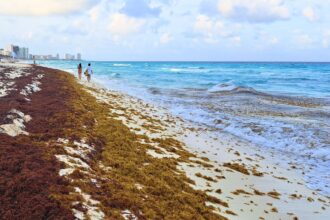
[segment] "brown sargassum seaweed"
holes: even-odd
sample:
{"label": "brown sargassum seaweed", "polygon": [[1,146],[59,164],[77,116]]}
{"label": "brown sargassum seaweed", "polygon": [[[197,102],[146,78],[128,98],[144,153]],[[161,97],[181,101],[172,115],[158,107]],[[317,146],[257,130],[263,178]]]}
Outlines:
{"label": "brown sargassum seaweed", "polygon": [[[69,110],[69,95],[65,90],[61,90],[66,84],[65,78],[56,76],[57,71],[35,67],[29,69],[30,75],[20,77],[15,80],[15,90],[12,90],[8,96],[0,98],[0,124],[7,124],[6,117],[9,111],[13,109],[17,109],[27,114],[32,116],[33,120],[27,124],[27,129],[31,134],[28,136],[23,135],[15,137],[11,137],[5,134],[0,134],[0,219],[74,219],[71,210],[66,207],[65,201],[58,201],[51,195],[69,195],[70,191],[68,181],[58,176],[60,165],[54,157],[52,148],[47,144],[49,140],[53,139],[62,134],[61,122],[66,120],[66,114]],[[42,91],[32,94],[30,98],[34,101],[28,102],[20,92],[26,85],[32,82],[32,78],[45,72],[49,73],[42,81]],[[12,71],[12,68],[4,68],[0,73],[1,76]]]}
{"label": "brown sargassum seaweed", "polygon": [[[0,190],[0,215],[10,218],[19,207],[15,205],[16,200],[27,209],[22,209],[20,215],[16,215],[17,219],[26,212],[28,216],[33,216],[32,211],[25,210],[32,207],[34,213],[40,213],[33,218],[73,219],[70,211],[74,208],[86,213],[86,208],[73,203],[84,199],[74,194],[74,187],[78,187],[101,203],[97,204],[104,213],[107,219],[123,219],[122,210],[128,210],[139,219],[227,219],[215,213],[215,209],[206,203],[223,204],[220,199],[210,196],[203,192],[192,188],[193,181],[177,168],[179,162],[188,162],[193,155],[185,150],[180,143],[171,138],[157,139],[150,140],[147,136],[135,134],[119,120],[115,120],[110,110],[111,106],[107,104],[97,102],[95,98],[86,92],[84,88],[75,81],[74,77],[64,72],[35,66],[32,71],[42,72],[46,74],[42,82],[42,91],[33,95],[30,107],[19,106],[25,113],[31,115],[33,119],[26,127],[31,136],[21,136],[14,140],[0,135],[1,141],[7,139],[8,149],[1,144],[0,155],[0,161],[6,161],[11,151],[22,156],[15,159],[16,163],[5,166],[1,165]],[[84,139],[89,145],[94,147],[95,151],[88,155],[88,160],[81,158],[91,167],[90,171],[76,169],[69,177],[58,177],[58,171],[66,165],[55,160],[55,155],[64,153],[63,147],[57,144],[57,138],[65,138],[71,143]],[[21,171],[11,171],[12,167],[22,167],[21,161],[31,161],[39,161],[36,166],[31,165],[28,176],[24,181],[30,181],[28,188],[34,187],[31,192],[24,188],[19,188],[23,177]],[[158,159],[148,155],[147,150],[156,148],[150,142],[157,143],[163,148],[180,156],[180,159],[168,158]],[[16,189],[15,196],[9,199],[11,191],[7,187],[12,187]],[[31,149],[36,149],[33,158],[28,159]],[[7,173],[9,169],[11,174],[2,179],[3,173]],[[24,195],[32,198],[27,200],[19,198]],[[9,179],[14,176],[18,179],[11,183]],[[35,203],[22,204],[31,200]],[[11,201],[13,205],[9,207]]]}
{"label": "brown sargassum seaweed", "polygon": [[[129,210],[140,219],[226,219],[214,212],[213,207],[207,206],[205,202],[222,203],[219,199],[209,196],[203,191],[194,190],[189,184],[193,182],[177,169],[178,162],[188,161],[191,154],[183,149],[180,143],[172,138],[156,139],[150,140],[146,135],[138,135],[134,133],[120,121],[113,118],[110,112],[111,106],[103,103],[99,103],[75,82],[73,78],[68,76],[68,81],[74,90],[71,102],[74,113],[69,117],[75,125],[77,129],[68,132],[68,139],[73,137],[86,138],[91,145],[96,146],[98,150],[92,155],[94,163],[90,163],[100,186],[96,188],[93,183],[84,180],[87,175],[80,173],[77,178],[71,176],[79,186],[100,202],[101,209],[109,218],[120,219],[122,210]],[[150,142],[158,143],[160,147],[164,148],[168,151],[180,155],[179,159],[168,158],[160,159],[154,158],[147,153],[147,149],[154,149]],[[107,168],[101,170],[99,164]]]}

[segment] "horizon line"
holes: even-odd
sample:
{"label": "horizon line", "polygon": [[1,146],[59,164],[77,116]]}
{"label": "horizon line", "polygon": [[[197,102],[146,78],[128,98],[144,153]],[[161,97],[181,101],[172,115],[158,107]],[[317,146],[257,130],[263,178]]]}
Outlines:
{"label": "horizon line", "polygon": [[[224,61],[204,60],[153,60],[155,61],[149,60],[89,60],[85,59],[87,60],[82,60],[80,61],[91,62],[187,62],[206,63],[330,63],[330,59],[329,61],[238,61],[240,60],[234,61]],[[76,61],[74,60],[61,60],[64,61]],[[42,61],[46,61],[48,60],[44,60]]]}

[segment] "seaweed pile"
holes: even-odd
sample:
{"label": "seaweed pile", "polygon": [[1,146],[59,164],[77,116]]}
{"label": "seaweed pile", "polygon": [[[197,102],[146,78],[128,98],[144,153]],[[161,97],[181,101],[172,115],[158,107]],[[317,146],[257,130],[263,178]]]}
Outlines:
{"label": "seaweed pile", "polygon": [[[188,162],[193,155],[185,150],[180,143],[171,138],[151,139],[146,135],[134,133],[121,120],[116,120],[110,104],[100,103],[76,82],[73,76],[61,71],[36,66],[18,69],[23,72],[10,84],[11,88],[0,100],[0,125],[16,125],[23,131],[11,137],[5,129],[0,129],[0,219],[227,219],[215,212],[215,207],[209,204],[227,205],[220,200],[192,187],[193,182],[177,167],[179,162]],[[155,145],[160,146],[170,152],[175,153],[180,158],[154,158],[147,152],[160,150]],[[7,74],[16,71],[14,66],[5,66],[0,68],[2,81],[10,80]]]}
{"label": "seaweed pile", "polygon": [[[12,88],[7,96],[0,98],[0,125],[7,125],[18,118],[11,118],[14,109],[31,116],[32,120],[25,125],[29,135],[10,136],[0,131],[0,219],[74,219],[72,212],[60,201],[56,200],[52,195],[69,195],[69,185],[68,181],[58,176],[57,173],[61,165],[52,155],[52,149],[47,145],[48,140],[56,137],[62,130],[59,125],[65,120],[65,115],[69,108],[68,102],[69,94],[59,89],[64,87],[65,83],[63,79],[60,79],[53,70],[35,67],[24,70],[24,74],[14,79],[7,77],[10,73],[16,71],[13,66],[5,66],[5,68],[1,68],[1,82],[14,81],[15,85],[11,82]],[[42,90],[37,93],[30,94],[31,103],[28,101],[24,95],[19,93],[39,74],[44,74],[45,72],[49,73],[45,78],[41,80],[42,86]]]}

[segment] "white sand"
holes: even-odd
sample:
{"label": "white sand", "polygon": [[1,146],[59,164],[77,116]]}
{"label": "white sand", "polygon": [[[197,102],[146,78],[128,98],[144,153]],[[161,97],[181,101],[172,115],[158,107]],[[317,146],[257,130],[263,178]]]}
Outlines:
{"label": "white sand", "polygon": [[13,109],[8,113],[7,118],[7,119],[12,121],[11,123],[0,125],[0,133],[6,134],[12,137],[15,137],[22,134],[23,135],[29,135],[29,133],[25,131],[25,123],[27,123],[33,119],[28,115],[23,114],[25,113],[19,111],[15,109]]}
{"label": "white sand", "polygon": [[73,211],[76,218],[82,220],[86,219],[97,220],[103,220],[105,216],[105,214],[101,211],[100,210],[98,206],[97,206],[100,202],[95,200],[91,198],[91,196],[83,192],[82,191],[79,187],[75,187],[75,192],[82,196],[84,201],[83,204],[82,204],[85,209],[87,209],[87,216],[85,216],[85,214],[79,211],[74,209]]}
{"label": "white sand", "polygon": [[[40,84],[41,86],[41,82],[39,80],[43,78],[43,76],[44,75],[40,74],[38,76],[34,78],[32,82],[24,87],[20,93],[21,95],[28,96],[36,92],[37,92],[41,91]],[[30,101],[30,99],[26,98],[26,99]]]}
{"label": "white sand", "polygon": [[[63,138],[59,138],[56,144],[60,146],[65,150],[67,154],[58,155],[54,156],[60,161],[64,163],[66,167],[59,171],[59,175],[64,177],[70,180],[70,182],[74,183],[73,179],[68,176],[77,170],[86,174],[93,176],[93,171],[88,163],[89,161],[88,154],[94,151],[94,147],[89,145],[85,143],[85,140],[71,142],[68,140]],[[85,213],[75,209],[71,209],[76,219],[82,220],[87,219],[96,220],[100,220],[104,219],[105,215],[98,206],[100,202],[92,198],[92,196],[82,191],[79,187],[75,187],[75,192],[70,192],[73,194],[77,194],[81,196],[83,200],[81,204],[87,211]],[[91,177],[91,182],[97,185],[97,180],[92,178]],[[80,203],[77,201],[72,203],[74,205]]]}
{"label": "white sand", "polygon": [[124,219],[127,220],[138,220],[138,218],[129,210],[123,210],[125,211],[121,211],[123,212],[121,213]]}
{"label": "white sand", "polygon": [[[32,66],[28,64],[14,63],[0,63],[0,67],[1,71],[6,71],[0,77],[0,98],[9,95],[12,91],[16,90],[15,85],[15,79],[31,74],[27,70]],[[32,118],[28,115],[26,115],[18,110],[13,109],[8,113],[7,118],[11,123],[4,124],[0,125],[0,133],[3,133],[13,137],[20,135],[28,135],[29,133],[25,131],[25,124],[29,122]],[[38,81],[44,76],[40,75],[34,78],[32,83],[26,86],[20,93],[27,96],[33,93],[33,92],[37,92],[41,90],[39,86],[42,84]],[[30,99],[26,99],[30,101]]]}

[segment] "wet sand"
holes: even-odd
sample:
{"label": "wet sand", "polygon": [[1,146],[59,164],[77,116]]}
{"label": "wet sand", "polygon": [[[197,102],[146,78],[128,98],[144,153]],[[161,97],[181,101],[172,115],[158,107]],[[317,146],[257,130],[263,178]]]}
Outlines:
{"label": "wet sand", "polygon": [[89,219],[260,219],[327,219],[330,215],[330,199],[306,187],[298,167],[293,164],[278,164],[272,157],[272,152],[260,152],[258,148],[226,133],[215,135],[213,131],[189,123],[180,118],[174,117],[166,110],[143,102],[135,98],[117,92],[106,90],[95,84],[83,82],[79,85],[69,73],[41,67],[17,64],[0,64],[1,87],[0,104],[0,215],[8,219]]}

